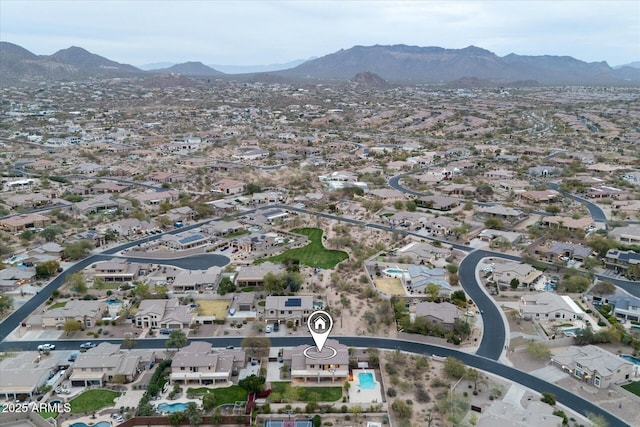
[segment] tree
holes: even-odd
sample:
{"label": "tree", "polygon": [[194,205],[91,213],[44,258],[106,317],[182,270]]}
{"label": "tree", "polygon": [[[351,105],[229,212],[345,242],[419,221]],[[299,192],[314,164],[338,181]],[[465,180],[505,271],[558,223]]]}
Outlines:
{"label": "tree", "polygon": [[354,416],[354,418],[357,422],[358,417],[362,412],[362,407],[359,405],[353,405],[351,408],[351,412]]}
{"label": "tree", "polygon": [[0,295],[0,315],[4,314],[7,311],[11,311],[13,308],[14,301],[12,296],[6,295]]}
{"label": "tree", "polygon": [[260,391],[264,388],[265,378],[253,374],[238,381],[238,385],[242,388],[246,390],[249,394],[256,393]]}
{"label": "tree", "polygon": [[550,406],[554,406],[556,403],[556,399],[554,394],[549,392],[542,392],[542,394],[541,401],[550,405]]}
{"label": "tree", "polygon": [[46,227],[40,234],[47,242],[51,242],[55,240],[57,235],[61,234],[63,230],[60,226],[54,225],[53,225]]}
{"label": "tree", "polygon": [[246,193],[251,194],[257,193],[262,191],[261,187],[259,184],[255,183],[248,183],[246,187]]}
{"label": "tree", "polygon": [[547,213],[551,213],[553,215],[557,215],[562,210],[556,205],[550,205],[546,207],[545,210]]}
{"label": "tree", "polygon": [[82,323],[73,319],[69,319],[64,322],[63,326],[63,330],[67,336],[72,334],[73,333],[82,329]]}
{"label": "tree", "polygon": [[450,263],[448,264],[447,265],[447,271],[452,274],[456,274],[458,271],[458,267],[456,264]]}
{"label": "tree", "polygon": [[593,427],[608,427],[608,424],[606,420],[602,415],[599,415],[589,412],[586,415],[589,420],[592,423]]}
{"label": "tree", "polygon": [[202,396],[202,405],[204,410],[209,410],[213,409],[216,405],[216,399],[214,391],[210,391]]}
{"label": "tree", "polygon": [[19,236],[20,239],[26,242],[30,241],[34,238],[35,234],[32,230],[28,229],[26,230],[24,230]]}
{"label": "tree", "polygon": [[436,301],[438,298],[440,290],[441,289],[439,285],[433,283],[429,283],[426,287],[426,292],[430,297],[430,301]]}
{"label": "tree", "polygon": [[173,412],[168,414],[168,419],[169,423],[172,427],[176,427],[180,426],[185,419],[186,417],[184,412],[180,411],[181,412]]}
{"label": "tree", "polygon": [[494,229],[498,229],[502,228],[503,224],[501,220],[499,218],[491,217],[486,220],[484,224],[486,228]]}
{"label": "tree", "polygon": [[71,260],[78,260],[85,257],[89,251],[93,246],[91,242],[87,240],[81,240],[67,245],[66,246],[63,252],[64,258]]}
{"label": "tree", "polygon": [[465,375],[466,371],[465,364],[461,361],[453,357],[446,357],[444,364],[444,370],[446,374],[452,377],[456,378],[460,378]]}
{"label": "tree", "polygon": [[136,346],[137,342],[136,341],[132,336],[128,336],[123,339],[122,346],[131,350],[132,349]]}
{"label": "tree", "polygon": [[247,355],[252,358],[257,359],[261,358],[268,357],[271,344],[270,339],[265,337],[250,336],[243,339],[241,345]]}
{"label": "tree", "polygon": [[547,360],[551,355],[551,351],[547,345],[542,342],[538,342],[532,341],[527,344],[527,353],[533,357],[537,359],[543,360]]}
{"label": "tree", "polygon": [[218,287],[218,292],[220,295],[224,295],[228,293],[232,293],[236,291],[236,287],[233,283],[229,277],[224,277],[221,281]]}
{"label": "tree", "polygon": [[49,260],[36,265],[36,278],[49,278],[57,273],[60,266],[59,262],[54,260]]}
{"label": "tree", "polygon": [[92,288],[93,286],[93,289],[99,290],[103,289],[106,285],[104,278],[100,277],[94,277],[93,283]]}
{"label": "tree", "polygon": [[280,292],[284,290],[285,286],[284,279],[283,281],[284,275],[277,275],[272,272],[268,272],[263,278],[264,290],[271,292]]}
{"label": "tree", "polygon": [[510,285],[511,289],[515,290],[519,287],[520,283],[519,279],[518,278],[514,278],[510,281]]}
{"label": "tree", "polygon": [[400,200],[398,200],[394,202],[394,208],[397,210],[402,210],[403,206],[403,202]]}
{"label": "tree", "polygon": [[400,419],[410,419],[412,416],[412,407],[402,400],[398,399],[392,403],[391,408],[397,415]]}
{"label": "tree", "polygon": [[287,272],[285,276],[285,282],[286,288],[288,287],[291,292],[295,293],[299,291],[303,282],[302,275],[298,272]]}
{"label": "tree", "polygon": [[65,281],[65,285],[75,292],[80,293],[86,293],[87,291],[86,281],[82,272],[77,272],[67,276]]}
{"label": "tree", "polygon": [[210,423],[214,425],[215,426],[221,425],[223,420],[223,417],[221,412],[219,408],[214,411],[210,418]]}
{"label": "tree", "polygon": [[172,330],[167,341],[166,340],[165,346],[168,348],[180,348],[186,345],[188,339],[184,331],[180,330]]}
{"label": "tree", "polygon": [[465,307],[467,303],[467,301],[466,294],[464,290],[457,290],[453,292],[452,291],[451,298],[452,303],[460,307]]}
{"label": "tree", "polygon": [[185,411],[186,418],[187,418],[191,426],[197,426],[202,424],[203,418],[202,411],[198,410],[197,406],[195,402],[189,402]]}
{"label": "tree", "polygon": [[415,212],[417,209],[417,205],[415,201],[413,200],[409,200],[405,202],[405,204],[406,210],[410,212]]}

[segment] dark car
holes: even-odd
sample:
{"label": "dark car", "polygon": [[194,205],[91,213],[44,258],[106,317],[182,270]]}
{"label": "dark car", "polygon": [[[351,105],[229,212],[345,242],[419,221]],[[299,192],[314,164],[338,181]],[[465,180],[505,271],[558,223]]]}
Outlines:
{"label": "dark car", "polygon": [[163,328],[159,330],[159,333],[165,335],[170,335],[172,331],[171,329],[167,328]]}
{"label": "dark car", "polygon": [[273,326],[273,330],[274,332],[278,332],[279,330],[279,323],[277,322],[275,322]]}

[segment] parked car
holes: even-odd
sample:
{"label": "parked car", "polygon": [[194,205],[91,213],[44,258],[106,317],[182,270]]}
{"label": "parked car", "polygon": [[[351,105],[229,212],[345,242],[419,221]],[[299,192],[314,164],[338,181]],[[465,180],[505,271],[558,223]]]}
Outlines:
{"label": "parked car", "polygon": [[278,332],[279,330],[279,324],[278,322],[274,322],[273,329],[274,332]]}
{"label": "parked car", "polygon": [[271,333],[271,326],[266,326],[265,331],[267,333]]}
{"label": "parked car", "polygon": [[38,345],[37,350],[41,352],[50,351],[56,350],[55,349],[55,345],[51,344],[41,344],[43,345]]}
{"label": "parked car", "polygon": [[96,343],[90,342],[86,342],[80,345],[81,350],[82,349],[89,349],[94,348],[98,345]]}
{"label": "parked car", "polygon": [[172,331],[171,329],[167,328],[163,328],[159,330],[159,333],[165,335],[170,335]]}

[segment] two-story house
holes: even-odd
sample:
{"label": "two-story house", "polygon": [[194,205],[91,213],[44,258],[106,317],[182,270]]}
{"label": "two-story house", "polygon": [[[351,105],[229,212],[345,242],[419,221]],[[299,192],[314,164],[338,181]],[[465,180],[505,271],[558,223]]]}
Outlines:
{"label": "two-story house", "polygon": [[592,345],[588,345],[583,347],[571,346],[565,350],[551,358],[551,363],[580,380],[595,387],[604,389],[614,384],[618,384],[629,380],[634,372],[635,365],[624,359],[597,346]]}
{"label": "two-story house", "polygon": [[[291,368],[291,377],[293,382],[328,382],[342,384],[348,379],[349,373],[349,358],[348,347],[332,339],[328,339],[321,353],[317,353],[317,348],[304,345],[292,348],[287,348],[283,350],[283,363]],[[312,357],[306,357],[310,354]]]}
{"label": "two-story house", "polygon": [[264,308],[263,319],[268,323],[285,323],[289,321],[293,322],[295,326],[300,326],[306,323],[309,315],[313,312],[313,296],[267,296]]}
{"label": "two-story house", "polygon": [[224,385],[231,384],[231,379],[233,372],[245,366],[246,362],[246,355],[244,350],[240,349],[236,349],[212,350],[212,345],[209,343],[196,341],[181,349],[174,355],[172,359],[170,379],[171,383],[204,385],[219,384]]}

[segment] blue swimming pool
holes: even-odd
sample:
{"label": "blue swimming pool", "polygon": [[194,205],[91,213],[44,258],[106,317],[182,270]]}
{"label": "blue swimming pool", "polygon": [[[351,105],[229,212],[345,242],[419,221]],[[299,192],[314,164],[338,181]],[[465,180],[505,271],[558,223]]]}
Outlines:
{"label": "blue swimming pool", "polygon": [[552,283],[546,283],[544,288],[546,292],[554,291],[555,289],[555,285]]}
{"label": "blue swimming pool", "polygon": [[373,373],[367,372],[362,372],[358,374],[359,386],[362,389],[369,389],[367,390],[375,389],[375,382]]}
{"label": "blue swimming pool", "polygon": [[[107,421],[101,421],[97,423],[92,425],[91,427],[106,427],[110,427],[112,425]],[[69,427],[90,427],[86,424],[82,422],[76,422],[78,423],[71,424],[71,426]]]}
{"label": "blue swimming pool", "polygon": [[635,357],[631,355],[622,354],[624,355],[620,355],[620,357],[636,365],[640,365],[640,358]]}
{"label": "blue swimming pool", "polygon": [[173,403],[169,404],[165,403],[162,403],[157,406],[157,410],[160,412],[172,413],[185,411],[187,408],[188,404],[183,402],[179,402],[177,403]]}
{"label": "blue swimming pool", "polygon": [[121,302],[112,300],[108,300],[106,303],[108,304],[106,305],[113,305],[113,306],[117,305],[121,305]]}
{"label": "blue swimming pool", "polygon": [[575,327],[573,328],[567,328],[562,330],[565,335],[567,336],[571,336],[575,337],[577,333],[578,333],[583,329],[581,328]]}

